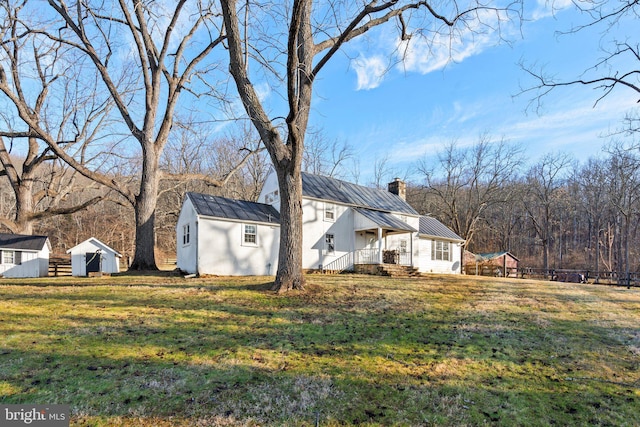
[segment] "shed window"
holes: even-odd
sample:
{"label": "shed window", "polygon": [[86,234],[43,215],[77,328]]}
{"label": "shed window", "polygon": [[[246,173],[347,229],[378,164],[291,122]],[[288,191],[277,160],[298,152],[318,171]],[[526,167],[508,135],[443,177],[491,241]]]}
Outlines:
{"label": "shed window", "polygon": [[451,261],[451,257],[450,242],[438,241],[432,241],[432,260]]}
{"label": "shed window", "polygon": [[15,252],[13,251],[3,250],[2,253],[2,263],[5,264],[15,264]]}
{"label": "shed window", "polygon": [[183,226],[183,245],[186,245],[190,243],[190,226],[191,225],[187,224]]}
{"label": "shed window", "polygon": [[329,254],[333,254],[335,253],[335,249],[334,234],[327,234],[325,235],[325,239],[326,253]]}
{"label": "shed window", "polygon": [[245,224],[243,228],[243,244],[248,245],[254,246],[257,245],[257,225]]}
{"label": "shed window", "polygon": [[324,217],[325,221],[331,221],[331,222],[335,221],[335,205],[329,203],[325,203],[324,210]]}

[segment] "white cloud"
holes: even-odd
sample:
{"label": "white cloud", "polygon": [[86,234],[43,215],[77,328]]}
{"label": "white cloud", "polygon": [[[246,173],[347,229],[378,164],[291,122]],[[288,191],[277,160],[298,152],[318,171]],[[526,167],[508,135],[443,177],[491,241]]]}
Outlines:
{"label": "white cloud", "polygon": [[545,0],[537,0],[536,5],[531,14],[531,20],[535,21],[549,17],[553,16],[557,13],[561,11],[571,7],[574,5],[572,0],[555,0],[551,1]]}
{"label": "white cloud", "polygon": [[357,75],[357,90],[366,90],[373,89],[379,86],[381,83],[387,70],[384,58],[380,55],[376,55],[368,58],[362,56],[356,59],[353,64],[353,67]]}
{"label": "white cloud", "polygon": [[[415,29],[411,30],[412,36],[409,40],[401,40],[392,28],[386,27],[378,34],[376,45],[360,44],[360,54],[353,64],[358,80],[357,89],[375,89],[381,84],[391,62],[399,62],[398,70],[426,74],[443,69],[451,62],[461,62],[470,57],[479,54],[489,48],[498,45],[502,38],[519,37],[518,31],[505,14],[494,11],[479,11],[473,19],[458,23],[454,29],[440,27]],[[370,46],[375,46],[372,52]]]}

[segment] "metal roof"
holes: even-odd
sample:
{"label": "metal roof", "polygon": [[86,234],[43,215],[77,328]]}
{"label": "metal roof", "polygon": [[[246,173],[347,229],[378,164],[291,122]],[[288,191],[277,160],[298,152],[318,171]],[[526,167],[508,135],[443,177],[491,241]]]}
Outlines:
{"label": "metal roof", "polygon": [[0,249],[17,250],[39,251],[43,249],[47,241],[48,237],[46,236],[22,235],[16,234],[0,233]]}
{"label": "metal roof", "polygon": [[231,199],[222,197],[189,192],[187,196],[191,201],[196,211],[199,215],[236,220],[279,224],[280,218],[279,213],[275,208],[270,205],[247,201]]}
{"label": "metal roof", "polygon": [[507,251],[503,251],[501,252],[485,253],[479,254],[475,254],[476,259],[479,261],[487,261],[496,258],[498,258],[504,255],[508,255],[517,261],[519,261],[519,259],[512,254]]}
{"label": "metal roof", "polygon": [[362,186],[333,178],[302,172],[303,190],[303,196],[324,200],[339,202],[349,205],[383,211],[403,213],[414,215],[419,215],[408,203],[397,195],[384,190],[376,189]]}
{"label": "metal roof", "polygon": [[419,233],[425,235],[436,237],[440,237],[452,240],[464,241],[464,239],[459,236],[439,221],[433,217],[421,216],[419,224]]}
{"label": "metal roof", "polygon": [[418,230],[416,230],[408,224],[389,213],[361,208],[354,208],[354,210],[368,219],[374,222],[374,223],[382,228],[395,230],[402,231],[414,232]]}

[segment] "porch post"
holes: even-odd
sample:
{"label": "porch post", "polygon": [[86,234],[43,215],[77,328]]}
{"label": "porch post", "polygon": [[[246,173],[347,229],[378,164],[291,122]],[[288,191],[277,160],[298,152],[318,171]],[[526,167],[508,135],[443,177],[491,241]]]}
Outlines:
{"label": "porch post", "polygon": [[378,233],[378,264],[383,264],[383,259],[382,240],[382,228],[379,228],[377,229]]}
{"label": "porch post", "polygon": [[413,240],[414,235],[413,233],[409,233],[410,240],[409,238],[410,246],[410,256],[411,258],[410,263],[411,267],[416,267],[414,264],[414,238]]}

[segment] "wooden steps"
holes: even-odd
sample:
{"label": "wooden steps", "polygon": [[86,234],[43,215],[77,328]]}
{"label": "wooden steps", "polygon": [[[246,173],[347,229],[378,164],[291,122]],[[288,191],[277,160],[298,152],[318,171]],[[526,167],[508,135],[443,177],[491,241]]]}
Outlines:
{"label": "wooden steps", "polygon": [[378,271],[380,276],[386,276],[396,278],[419,277],[420,275],[417,268],[413,267],[394,264],[383,264],[378,266]]}

